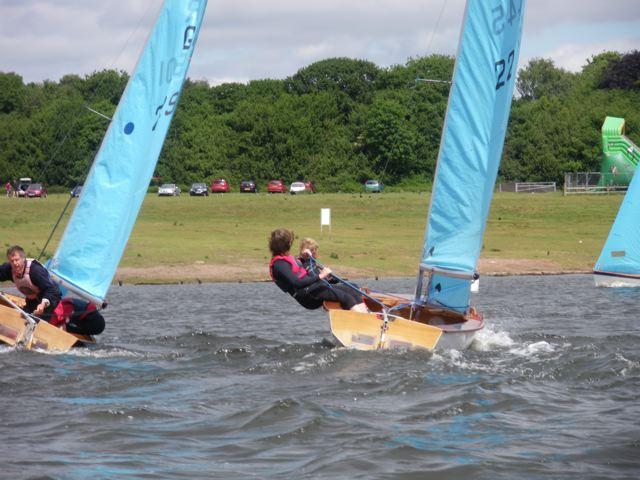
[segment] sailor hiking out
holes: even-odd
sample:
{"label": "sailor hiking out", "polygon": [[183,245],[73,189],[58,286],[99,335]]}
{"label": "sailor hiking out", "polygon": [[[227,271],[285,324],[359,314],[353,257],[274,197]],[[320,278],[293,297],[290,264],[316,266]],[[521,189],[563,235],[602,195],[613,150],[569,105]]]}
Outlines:
{"label": "sailor hiking out", "polygon": [[[368,311],[360,294],[350,287],[335,283],[331,276],[331,270],[327,267],[323,267],[318,273],[312,266],[313,253],[310,249],[303,247],[300,258],[293,257],[290,252],[294,239],[294,233],[287,229],[279,228],[270,233],[269,246],[272,256],[269,267],[270,275],[275,284],[283,291],[294,297],[299,304],[308,309],[316,309],[321,307],[324,301],[339,302],[343,309],[364,312]],[[317,244],[314,242],[317,253]]]}

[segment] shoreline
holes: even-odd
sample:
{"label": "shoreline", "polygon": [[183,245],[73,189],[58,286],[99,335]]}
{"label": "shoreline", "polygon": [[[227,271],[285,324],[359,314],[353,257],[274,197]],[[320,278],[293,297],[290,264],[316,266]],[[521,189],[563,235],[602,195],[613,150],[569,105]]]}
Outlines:
{"label": "shoreline", "polygon": [[[267,266],[251,264],[241,265],[207,264],[203,262],[197,262],[189,265],[160,265],[152,267],[123,267],[118,269],[112,284],[155,285],[216,283],[237,283],[266,282],[271,281],[268,275]],[[536,276],[582,274],[592,274],[592,269],[569,269],[560,267],[547,260],[517,259],[480,259],[478,269],[481,276],[517,276],[532,275]],[[336,273],[347,278],[398,278],[415,276],[415,272],[382,272],[350,267],[344,267],[336,266]]]}

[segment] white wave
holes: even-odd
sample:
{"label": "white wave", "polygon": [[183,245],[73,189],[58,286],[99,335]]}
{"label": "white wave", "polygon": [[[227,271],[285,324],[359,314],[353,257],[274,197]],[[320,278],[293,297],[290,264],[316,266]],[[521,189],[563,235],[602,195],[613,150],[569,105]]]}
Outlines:
{"label": "white wave", "polygon": [[486,327],[477,333],[472,343],[470,348],[476,351],[490,351],[497,348],[504,348],[513,346],[515,342],[513,340],[506,331],[496,331],[491,327],[484,326]]}
{"label": "white wave", "polygon": [[96,358],[100,359],[105,358],[152,358],[154,357],[161,358],[163,355],[151,354],[144,352],[138,352],[127,350],[120,348],[73,348],[66,352],[58,351],[49,351],[38,349],[31,349],[35,352],[48,355],[66,355],[87,358]]}
{"label": "white wave", "polygon": [[636,370],[640,367],[640,362],[627,359],[622,354],[618,353],[614,356],[617,360],[623,362],[626,366],[621,369],[617,374],[621,376],[626,376],[627,374]]}
{"label": "white wave", "polygon": [[534,355],[540,353],[547,353],[552,352],[556,349],[554,346],[545,341],[541,341],[533,343],[517,348],[513,348],[508,351],[511,353],[517,355],[525,356],[529,356]]}

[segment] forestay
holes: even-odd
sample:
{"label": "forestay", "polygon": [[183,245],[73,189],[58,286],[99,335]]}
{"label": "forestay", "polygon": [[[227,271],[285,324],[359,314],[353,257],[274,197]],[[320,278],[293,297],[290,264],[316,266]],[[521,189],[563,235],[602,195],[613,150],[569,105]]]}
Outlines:
{"label": "forestay", "polygon": [[637,168],[628,189],[598,260],[594,268],[595,272],[606,273],[613,273],[640,276],[640,270],[640,176]]}
{"label": "forestay", "polygon": [[463,312],[469,308],[470,286],[480,253],[485,226],[501,156],[516,77],[525,0],[468,0],[466,8],[438,159],[421,264],[419,291],[424,271],[431,274],[427,295],[428,302],[440,305],[452,310]]}
{"label": "forestay", "polygon": [[207,0],[166,0],[160,11],[157,21],[118,106],[89,173],[79,200],[49,267],[54,279],[75,293],[98,304],[103,303],[143,201],[169,126],[177,105],[199,32]]}

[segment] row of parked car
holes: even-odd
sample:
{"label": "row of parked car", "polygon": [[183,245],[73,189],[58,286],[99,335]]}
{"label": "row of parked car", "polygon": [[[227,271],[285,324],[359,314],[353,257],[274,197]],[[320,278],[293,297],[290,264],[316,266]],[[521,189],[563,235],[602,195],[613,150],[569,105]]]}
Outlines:
{"label": "row of parked car", "polygon": [[21,178],[15,187],[15,195],[19,197],[30,198],[46,198],[48,194],[47,190],[44,184],[40,182],[32,182],[32,178],[28,178],[24,177],[26,178]]}
{"label": "row of parked car", "polygon": [[[316,189],[314,185],[311,181],[303,182],[293,182],[287,187],[286,183],[282,180],[271,180],[267,185],[267,192],[271,194],[280,193],[300,194],[301,193],[316,193]],[[193,183],[189,191],[190,196],[208,196],[209,192],[214,193],[229,193],[231,190],[229,183],[224,179],[215,179],[209,187],[206,183]],[[18,196],[32,198],[37,197],[46,198],[47,194],[46,187],[41,183],[37,183],[21,182],[17,192]],[[180,187],[175,184],[168,183],[160,186],[158,190],[158,196],[178,196],[182,193]],[[245,180],[240,183],[239,191],[242,193],[258,193],[258,185],[252,180]],[[366,192],[375,193],[383,192],[384,187],[383,183],[376,180],[368,180],[364,186]],[[71,197],[79,197],[82,189],[82,185],[77,185],[70,192]]]}
{"label": "row of parked car", "polygon": [[[294,182],[289,186],[282,180],[272,180],[267,185],[267,193],[286,193],[287,191],[291,194],[308,193],[316,193],[315,187],[311,181],[303,182]],[[231,192],[230,184],[224,179],[215,179],[209,187],[204,183],[193,183],[189,191],[189,195],[194,196],[207,196],[211,193],[227,193]],[[168,183],[160,186],[158,192],[158,196],[178,196],[182,193],[180,187],[175,184]],[[258,193],[258,185],[252,180],[245,180],[240,183],[239,190],[242,193]]]}

